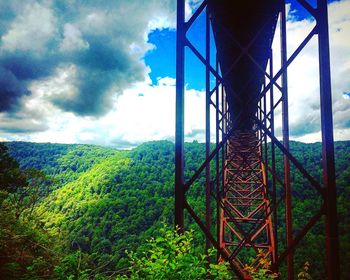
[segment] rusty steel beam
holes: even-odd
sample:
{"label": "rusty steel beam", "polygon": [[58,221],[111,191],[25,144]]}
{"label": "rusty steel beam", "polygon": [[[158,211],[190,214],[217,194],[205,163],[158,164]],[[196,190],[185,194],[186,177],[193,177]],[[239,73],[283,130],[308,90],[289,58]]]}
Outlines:
{"label": "rusty steel beam", "polygon": [[184,69],[185,61],[185,4],[183,0],[177,0],[177,36],[176,59],[176,120],[175,143],[175,210],[175,227],[179,227],[180,231],[182,231],[184,227],[184,204],[185,200],[184,179],[184,104],[185,100],[184,96],[185,68]]}
{"label": "rusty steel beam", "polygon": [[[271,141],[271,162],[272,184],[272,203],[274,207],[273,214],[273,218],[274,228],[273,226],[275,240],[274,255],[273,263],[275,263],[278,257],[278,234],[277,227],[278,223],[277,212],[277,199],[276,176],[276,165],[275,150],[275,146],[274,142]],[[274,137],[275,128],[274,121],[274,94],[273,85],[270,89],[270,131],[273,137]],[[273,77],[273,52],[271,48],[270,53],[269,69],[270,77]],[[276,272],[278,270],[277,266],[276,268]],[[266,136],[266,131],[265,134]]]}
{"label": "rusty steel beam", "polygon": [[[220,99],[219,86],[219,82],[217,78],[216,80],[215,91],[215,104],[216,104],[215,108],[216,130],[215,138],[215,142],[216,148],[219,144],[220,138],[220,120],[219,122],[220,117],[220,113],[222,114],[222,111],[220,112],[219,103]],[[216,188],[216,199],[219,200],[221,199],[221,195],[220,168],[220,152],[216,152],[215,162],[216,168],[215,172]],[[216,205],[216,223],[217,239],[219,245],[220,243],[220,207],[218,203]],[[216,53],[215,60],[215,70],[218,72],[219,65],[217,55]],[[220,254],[218,250],[217,257],[217,262],[220,258]]]}
{"label": "rusty steel beam", "polygon": [[[289,247],[292,243],[293,239],[292,218],[292,190],[290,174],[290,163],[289,159],[285,153],[283,156],[284,176],[285,198],[285,209],[286,231],[286,246]],[[289,152],[289,125],[288,94],[287,67],[282,73],[282,123],[283,145],[285,149]],[[287,50],[286,11],[286,4],[284,0],[281,3],[281,17],[280,26],[281,48],[281,67],[285,66],[287,62]],[[294,280],[294,261],[293,250],[287,255],[287,274],[288,280]]]}
{"label": "rusty steel beam", "polygon": [[320,100],[322,143],[322,152],[323,178],[325,190],[326,220],[325,219],[326,231],[327,273],[328,279],[339,279],[340,275],[339,254],[338,226],[337,215],[336,188],[336,182],[334,158],[333,120],[332,113],[331,81],[330,70],[329,40],[327,1],[325,0],[318,0],[317,5],[318,11],[317,16],[318,36],[320,83]]}
{"label": "rusty steel beam", "polygon": [[[210,86],[210,68],[209,70],[210,62],[210,20],[209,13],[206,13],[206,30],[205,37],[206,45],[205,43],[206,49],[206,71],[205,75],[206,93],[205,118],[205,139],[206,159],[208,159],[210,155],[210,108],[211,102],[210,104],[211,99]],[[206,191],[205,189],[206,195],[206,226],[209,231],[211,230],[211,210],[210,201],[211,197],[210,190],[211,183],[210,172],[210,164],[207,164],[205,169],[206,187]],[[208,237],[206,237],[206,251],[207,253],[211,245]]]}
{"label": "rusty steel beam", "polygon": [[227,154],[231,156],[227,160],[225,171],[225,181],[224,190],[221,201],[222,212],[221,235],[221,247],[226,249],[231,255],[230,259],[234,259],[242,265],[240,270],[244,270],[244,264],[247,264],[247,260],[242,260],[239,254],[248,254],[249,248],[253,248],[258,255],[258,249],[265,251],[264,254],[272,258],[274,245],[271,216],[266,214],[272,212],[269,208],[270,203],[267,197],[266,172],[261,157],[261,145],[257,145],[258,138],[254,131],[236,131],[227,144]]}

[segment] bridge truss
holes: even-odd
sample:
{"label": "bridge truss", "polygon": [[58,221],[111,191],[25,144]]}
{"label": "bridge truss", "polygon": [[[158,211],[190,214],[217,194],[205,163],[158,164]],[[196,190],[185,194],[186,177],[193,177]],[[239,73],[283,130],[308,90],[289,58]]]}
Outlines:
{"label": "bridge truss", "polygon": [[[253,266],[259,267],[259,259],[263,257],[271,260],[273,270],[277,272],[286,263],[287,279],[294,279],[294,252],[307,234],[319,221],[324,220],[327,279],[339,279],[338,233],[337,222],[331,91],[327,7],[327,0],[317,0],[317,6],[313,7],[305,0],[298,0],[299,4],[315,19],[315,26],[291,55],[287,56],[287,20],[284,0],[253,1],[204,0],[189,19],[185,20],[185,0],[177,0],[176,128],[175,159],[175,223],[181,230],[185,229],[185,216],[189,215],[198,225],[206,237],[206,249],[213,245],[218,251],[218,260],[223,259],[229,263],[235,275],[240,279],[250,279],[244,267],[254,257]],[[313,38],[317,38],[319,63],[320,111],[321,118],[323,182],[316,180],[295,157],[289,148],[288,77],[288,68]],[[188,181],[184,180],[184,142],[185,74],[186,52],[190,52],[205,66],[206,101],[205,105],[206,143],[205,160]],[[291,178],[291,167],[304,177],[321,201],[319,209],[297,228],[293,228],[294,222],[292,213],[293,189]],[[205,173],[205,213],[200,213],[188,202],[187,193],[203,173]],[[205,52],[201,52],[187,36],[190,29],[205,15]],[[280,37],[279,47],[280,69],[274,69],[272,41],[278,30]],[[276,138],[275,117],[278,110],[282,111],[282,143]],[[215,147],[211,149],[211,118],[215,118]],[[283,171],[277,171],[277,152],[283,153]],[[282,223],[286,229],[286,234],[282,239],[277,231]],[[241,25],[240,18],[247,22],[248,26]],[[239,29],[251,35],[246,37]],[[214,43],[216,47],[216,52],[211,51]]]}

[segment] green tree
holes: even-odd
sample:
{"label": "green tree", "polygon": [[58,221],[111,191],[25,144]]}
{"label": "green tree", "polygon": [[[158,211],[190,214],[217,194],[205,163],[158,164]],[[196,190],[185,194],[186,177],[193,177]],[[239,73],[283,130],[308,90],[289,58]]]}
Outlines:
{"label": "green tree", "polygon": [[12,193],[16,191],[18,187],[26,184],[26,179],[25,175],[20,170],[18,162],[9,155],[8,149],[4,144],[0,143],[0,190],[4,193]]}
{"label": "green tree", "polygon": [[26,212],[25,219],[31,219],[35,207],[39,200],[44,198],[49,191],[51,182],[45,174],[44,172],[32,168],[26,170],[20,171],[19,174],[25,181],[17,185],[14,192],[10,193],[8,196],[8,200],[9,202],[15,210],[16,219],[18,219],[22,216],[23,212]]}
{"label": "green tree", "polygon": [[[31,215],[35,204],[41,195],[37,192],[41,187],[42,179],[46,178],[42,172],[35,170],[30,170],[24,171],[19,168],[19,164],[8,154],[7,149],[4,145],[0,143],[0,186],[1,190],[0,211],[0,271],[1,279],[36,279],[51,276],[56,253],[54,248],[60,244],[52,243],[48,235],[40,226],[37,219]],[[22,220],[22,213],[26,213],[26,218]]]}
{"label": "green tree", "polygon": [[82,267],[85,263],[83,260],[83,255],[80,250],[66,256],[61,260],[60,264],[55,267],[54,271],[58,279],[65,280],[84,280],[89,278],[89,274],[90,270]]}

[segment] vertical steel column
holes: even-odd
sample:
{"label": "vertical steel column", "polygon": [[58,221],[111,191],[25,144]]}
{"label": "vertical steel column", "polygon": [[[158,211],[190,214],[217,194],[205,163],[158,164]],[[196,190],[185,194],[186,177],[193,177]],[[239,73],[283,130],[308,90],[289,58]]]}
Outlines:
{"label": "vertical steel column", "polygon": [[[288,157],[284,154],[284,173],[285,195],[286,228],[286,244],[288,248],[293,242],[292,223],[292,197],[290,175],[290,163]],[[282,74],[282,117],[283,143],[286,150],[289,151],[289,126],[288,103],[288,90],[287,71],[287,67]],[[287,43],[286,20],[285,1],[283,0],[281,3],[281,64],[282,69],[286,65],[287,61]],[[287,257],[288,276],[288,280],[294,280],[294,263],[293,252],[290,252]]]}
{"label": "vertical steel column", "polygon": [[176,120],[175,143],[175,226],[178,226],[182,232],[184,225],[184,204],[185,200],[184,179],[184,82],[185,76],[184,71],[184,61],[185,55],[184,51],[185,47],[185,0],[177,0],[177,37],[176,60]]}
{"label": "vertical steel column", "polygon": [[[271,195],[270,197],[268,170],[269,170],[268,151],[267,138],[267,134],[263,131],[261,130],[263,134],[264,148],[264,154],[263,167],[262,169],[264,170],[263,174],[264,174],[263,178],[265,179],[265,198],[269,201],[271,201]],[[274,226],[273,222],[272,217],[268,212],[271,208],[266,207],[265,210],[265,215],[266,217],[270,216],[270,221],[269,228],[266,230],[269,230],[268,237],[268,243],[272,246],[270,258],[272,262],[274,262],[275,256],[274,247],[275,249],[275,244],[274,229],[273,231]],[[264,123],[265,127],[268,127],[267,102],[267,96],[265,93],[263,100],[264,105],[263,108],[263,113]],[[266,81],[264,81],[264,87],[266,87]],[[271,206],[274,207],[274,205]]]}
{"label": "vertical steel column", "polygon": [[[264,162],[265,166],[266,172],[268,172],[268,150],[267,141],[267,137],[266,133],[262,132],[264,133],[264,152],[265,160],[264,158],[265,164]],[[263,110],[264,124],[267,128],[267,106],[266,102],[267,100],[266,95],[265,93],[263,100],[264,103]],[[268,187],[268,176],[266,176],[266,184]],[[267,84],[264,84],[264,88],[266,85]]]}
{"label": "vertical steel column", "polygon": [[[220,187],[221,183],[220,178],[220,154],[221,153],[217,152],[216,157],[216,201],[217,199],[216,206],[216,215],[217,229],[216,227],[217,235],[217,239],[219,242],[220,238],[220,206],[219,202],[221,198],[220,191]],[[219,117],[219,82],[217,78],[216,79],[216,88],[215,92],[216,106],[216,148],[219,144],[220,138],[219,130],[220,126]],[[217,52],[216,54],[216,58],[215,69],[217,73],[219,68],[218,65],[218,61]],[[217,256],[217,260],[219,260],[220,256],[220,254],[218,250]]]}
{"label": "vertical steel column", "polygon": [[[261,109],[262,105],[262,101],[260,98],[258,105],[258,109],[257,111],[258,115],[258,119],[262,122],[262,111]],[[259,141],[261,141],[262,137],[262,132],[260,128],[258,131],[257,129],[257,136]],[[259,149],[260,147],[261,160],[262,158],[262,150],[260,145]]]}
{"label": "vertical steel column", "polygon": [[325,190],[326,220],[326,242],[327,264],[327,273],[328,279],[339,279],[340,275],[339,262],[339,252],[338,229],[337,220],[336,197],[336,185],[334,159],[333,121],[332,116],[331,80],[330,73],[329,40],[328,27],[327,0],[317,0],[318,13],[318,17],[317,21],[318,29],[319,64],[320,78],[321,129],[322,133],[322,152],[323,174]]}
{"label": "vertical steel column", "polygon": [[[206,103],[205,107],[206,115],[206,161],[209,157],[210,153],[210,102],[211,98],[210,85],[210,21],[209,12],[206,8]],[[205,169],[206,179],[206,227],[210,232],[211,224],[211,218],[210,197],[210,186],[211,182],[210,177],[210,164],[207,164]],[[210,241],[207,235],[206,240],[206,253],[210,247]]]}
{"label": "vertical steel column", "polygon": [[[223,83],[221,85],[221,100],[222,104],[221,108],[222,116],[222,125],[221,129],[222,133],[222,142],[227,132],[226,130],[227,126],[226,115],[227,114],[226,109],[227,108],[226,99]],[[226,178],[225,170],[226,162],[226,150],[227,144],[222,147],[221,152],[222,161],[221,174],[221,191],[222,191],[221,195],[221,199],[225,199],[225,194],[224,190]],[[220,222],[219,243],[220,248],[224,247],[223,241],[224,242],[223,238],[224,236],[224,212],[222,208],[220,206]]]}
{"label": "vertical steel column", "polygon": [[[278,234],[277,227],[278,223],[277,214],[277,201],[276,178],[276,170],[275,149],[275,145],[273,141],[271,141],[271,159],[272,181],[272,193],[273,215],[273,226],[275,242],[273,258],[273,263],[275,263],[278,257]],[[274,117],[274,93],[273,86],[271,86],[270,89],[270,125],[271,133],[274,137],[275,132]],[[270,57],[270,63],[269,67],[270,77],[273,77],[273,52],[271,48]],[[271,78],[270,81],[271,83]]]}

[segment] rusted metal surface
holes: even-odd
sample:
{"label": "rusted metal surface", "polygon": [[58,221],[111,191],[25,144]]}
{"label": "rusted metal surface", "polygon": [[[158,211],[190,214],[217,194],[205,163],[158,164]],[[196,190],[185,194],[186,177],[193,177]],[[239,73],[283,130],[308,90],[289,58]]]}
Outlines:
{"label": "rusted metal surface", "polygon": [[[270,202],[267,196],[266,171],[263,163],[261,159],[261,144],[255,132],[251,130],[245,131],[236,131],[229,139],[227,145],[227,153],[224,188],[220,205],[222,209],[222,221],[220,231],[220,247],[225,248],[230,255],[230,259],[235,259],[242,271],[244,270],[244,266],[250,262],[250,258],[258,255],[260,249],[266,258],[274,259],[274,240],[270,206]],[[258,258],[253,265],[258,266]]]}
{"label": "rusted metal surface", "polygon": [[182,230],[184,226],[184,203],[185,199],[184,180],[184,85],[185,75],[184,71],[185,55],[184,51],[185,45],[184,46],[185,32],[185,5],[184,1],[177,1],[177,39],[176,62],[176,120],[175,143],[175,210],[175,225]]}
{"label": "rusted metal surface", "polygon": [[[290,170],[290,162],[288,157],[285,153],[283,156],[284,177],[285,197],[285,211],[286,233],[286,246],[289,247],[292,243],[293,239],[292,216],[292,190]],[[288,82],[287,67],[282,74],[282,123],[283,145],[286,150],[289,151],[289,119],[288,96]],[[286,17],[286,12],[285,1],[281,1],[281,19],[280,23],[281,51],[281,66],[284,67],[287,62],[287,44]],[[294,255],[292,250],[287,257],[287,279],[291,280],[294,279]]]}
{"label": "rusted metal surface", "polygon": [[[206,32],[205,36],[206,40],[206,74],[205,72],[206,80],[206,90],[205,121],[206,125],[205,130],[205,139],[206,159],[208,159],[210,155],[210,114],[211,97],[210,84],[210,68],[209,70],[210,62],[210,18],[209,13],[206,13]],[[206,185],[206,226],[210,232],[211,226],[211,210],[210,199],[211,201],[210,194],[211,181],[210,174],[210,164],[207,164],[205,169]],[[208,237],[206,239],[206,253],[210,247],[210,241]]]}
{"label": "rusted metal surface", "polygon": [[327,0],[317,0],[318,11],[317,22],[319,34],[318,39],[320,70],[320,93],[321,115],[322,147],[323,179],[324,179],[325,197],[326,213],[325,211],[326,227],[326,242],[327,264],[327,273],[328,279],[339,279],[340,275],[339,266],[339,251],[338,228],[337,214],[336,195],[336,184],[335,175],[334,152],[333,128],[332,107],[331,86],[330,65],[328,24],[327,5]]}

